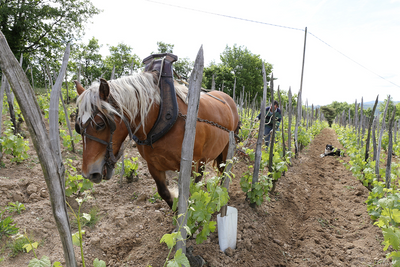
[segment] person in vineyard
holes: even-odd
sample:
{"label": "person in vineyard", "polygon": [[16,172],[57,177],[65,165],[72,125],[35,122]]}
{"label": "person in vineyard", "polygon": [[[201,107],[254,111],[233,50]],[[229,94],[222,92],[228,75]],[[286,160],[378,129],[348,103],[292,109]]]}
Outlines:
{"label": "person in vineyard", "polygon": [[[276,101],[274,101],[274,105],[266,108],[265,117],[265,121],[264,119],[265,125],[264,136],[265,140],[265,144],[268,148],[269,144],[270,137],[273,127],[273,123],[272,119],[274,110],[275,112],[275,128],[278,130],[282,118],[281,111],[279,108],[279,103]],[[256,117],[255,121],[261,120],[260,119],[261,115],[261,113]]]}

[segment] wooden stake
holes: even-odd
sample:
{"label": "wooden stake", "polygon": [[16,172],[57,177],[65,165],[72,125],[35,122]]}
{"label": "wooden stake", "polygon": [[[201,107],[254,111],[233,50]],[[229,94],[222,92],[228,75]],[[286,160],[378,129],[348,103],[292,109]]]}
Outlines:
{"label": "wooden stake", "polygon": [[[187,219],[186,215],[187,211],[189,195],[190,178],[192,174],[192,165],[194,145],[196,130],[196,126],[199,103],[204,64],[203,47],[201,46],[196,58],[191,76],[190,77],[188,99],[188,106],[187,117],[185,127],[185,132],[182,147],[180,170],[178,183],[179,187],[178,216],[178,224],[182,226],[186,225]],[[177,250],[182,249],[182,253],[186,253],[186,242],[179,241],[176,248]],[[181,227],[181,236],[185,239],[187,235],[185,227]]]}
{"label": "wooden stake", "polygon": [[67,267],[76,267],[77,263],[75,257],[70,228],[67,209],[65,201],[64,178],[60,170],[59,160],[51,148],[50,141],[41,112],[32,88],[26,76],[13,55],[2,32],[0,30],[0,67],[7,78],[12,87],[29,131],[36,151],[41,164],[45,180],[49,191],[53,214],[57,225],[63,247],[66,264]]}

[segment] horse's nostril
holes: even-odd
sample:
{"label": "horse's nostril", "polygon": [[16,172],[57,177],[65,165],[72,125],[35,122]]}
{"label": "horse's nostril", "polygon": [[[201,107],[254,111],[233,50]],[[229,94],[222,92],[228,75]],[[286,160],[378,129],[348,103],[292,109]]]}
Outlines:
{"label": "horse's nostril", "polygon": [[90,175],[89,178],[90,181],[96,183],[100,183],[102,180],[102,175],[99,173],[94,173]]}

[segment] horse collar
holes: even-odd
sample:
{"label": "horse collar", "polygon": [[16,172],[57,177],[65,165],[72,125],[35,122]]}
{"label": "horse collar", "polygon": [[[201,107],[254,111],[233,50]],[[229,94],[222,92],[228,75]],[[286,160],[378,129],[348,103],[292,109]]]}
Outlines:
{"label": "horse collar", "polygon": [[[167,53],[159,54],[152,55],[144,59],[143,62],[145,65],[145,71],[157,71],[160,75],[159,84],[161,101],[160,104],[159,114],[155,123],[147,135],[146,140],[140,140],[137,136],[133,135],[132,138],[138,145],[147,145],[152,146],[152,144],[158,140],[170,130],[178,118],[178,105],[174,86],[172,64],[177,60],[177,56]],[[154,57],[164,57],[155,61]]]}

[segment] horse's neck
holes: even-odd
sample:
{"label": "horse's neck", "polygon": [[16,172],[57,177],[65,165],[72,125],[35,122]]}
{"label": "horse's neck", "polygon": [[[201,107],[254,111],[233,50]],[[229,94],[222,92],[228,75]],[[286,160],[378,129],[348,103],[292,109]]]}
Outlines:
{"label": "horse's neck", "polygon": [[141,140],[145,140],[147,137],[147,132],[148,134],[154,125],[158,117],[159,109],[159,105],[153,103],[145,119],[145,123],[144,128],[141,122],[141,117],[139,116],[138,115],[135,119],[135,125],[136,125],[140,126],[137,128],[133,128],[132,130],[134,134],[135,135]]}

